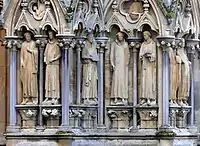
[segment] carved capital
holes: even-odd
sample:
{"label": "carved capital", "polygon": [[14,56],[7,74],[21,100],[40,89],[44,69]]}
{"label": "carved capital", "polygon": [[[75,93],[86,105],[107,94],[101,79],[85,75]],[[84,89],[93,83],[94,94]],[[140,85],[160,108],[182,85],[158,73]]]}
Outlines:
{"label": "carved capital", "polygon": [[141,38],[129,37],[128,40],[129,44],[129,48],[132,49],[133,53],[137,53],[139,50],[141,46],[141,43],[142,39]]}
{"label": "carved capital", "polygon": [[188,108],[183,108],[179,109],[179,110],[176,115],[177,123],[177,127],[181,128],[185,128],[187,125],[187,114],[190,112],[191,108],[192,107],[186,107]]}
{"label": "carved capital", "polygon": [[105,50],[109,49],[107,48],[107,44],[108,38],[106,37],[96,37],[96,40],[98,45],[98,49],[99,53],[104,53],[105,51]]}
{"label": "carved capital", "polygon": [[43,108],[42,113],[43,116],[47,118],[51,118],[49,117],[54,118],[59,117],[61,115],[60,110],[59,108]]}
{"label": "carved capital", "polygon": [[39,48],[40,49],[44,49],[47,43],[47,36],[45,35],[35,35],[36,40],[36,44]]}
{"label": "carved capital", "polygon": [[169,115],[170,121],[170,126],[175,127],[176,127],[176,119],[178,111],[178,108],[176,107],[170,107],[170,111]]}
{"label": "carved capital", "polygon": [[85,37],[76,37],[76,50],[79,51],[80,51],[85,47],[86,39]]}
{"label": "carved capital", "polygon": [[76,41],[74,38],[74,35],[72,34],[60,34],[56,35],[56,36],[58,40],[58,44],[60,48],[66,50],[71,49],[75,47]]}
{"label": "carved capital", "polygon": [[116,109],[109,109],[107,112],[107,114],[110,120],[110,128],[113,129],[128,129],[130,124],[130,119],[132,118],[132,114],[131,110],[127,109],[120,109],[122,110]]}
{"label": "carved capital", "polygon": [[6,35],[5,40],[3,44],[7,47],[6,48],[11,50],[12,51],[16,51],[21,48],[21,46],[22,42],[20,37],[16,36],[7,36]]}
{"label": "carved capital", "polygon": [[158,45],[159,48],[160,46],[163,50],[164,51],[168,51],[171,46],[172,49],[175,45],[175,37],[173,36],[158,36],[157,38],[158,42],[157,46]]}
{"label": "carved capital", "polygon": [[186,43],[186,47],[187,53],[191,54],[195,54],[195,50],[200,51],[199,48],[199,39],[188,39],[184,42]]}
{"label": "carved capital", "polygon": [[143,128],[155,128],[157,127],[158,111],[157,107],[139,107],[138,106],[137,111],[139,113],[141,124],[140,122],[140,127]]}

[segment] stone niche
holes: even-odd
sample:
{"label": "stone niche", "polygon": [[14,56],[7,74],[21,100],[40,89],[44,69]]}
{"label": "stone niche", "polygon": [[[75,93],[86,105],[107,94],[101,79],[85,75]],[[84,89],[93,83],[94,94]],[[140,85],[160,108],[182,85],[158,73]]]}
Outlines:
{"label": "stone niche", "polygon": [[[20,0],[11,2],[8,8],[11,17],[6,19],[5,24],[9,27],[5,45],[9,49],[10,61],[10,117],[6,135],[9,146],[16,146],[28,145],[41,146],[45,145],[50,146],[139,146],[170,146],[183,144],[184,138],[189,139],[195,143],[196,133],[192,133],[187,126],[194,126],[194,118],[186,118],[193,115],[193,102],[188,101],[194,99],[193,92],[194,86],[192,81],[193,63],[194,55],[197,51],[199,41],[194,39],[195,33],[191,30],[193,18],[191,10],[191,3],[187,0],[182,3],[177,0],[178,6],[185,6],[176,14],[179,19],[170,24],[170,28],[176,28],[180,31],[168,30],[170,22],[164,16],[168,17],[168,9],[161,14],[157,2],[152,0],[105,0],[102,4],[100,0],[79,0],[70,2],[66,0]],[[162,9],[168,8],[160,1]],[[156,136],[157,132],[161,132],[163,137]],[[179,29],[180,25],[184,25],[185,30]],[[181,129],[186,133],[181,136]],[[184,144],[189,145],[190,140]],[[173,134],[170,138],[169,133]]]}

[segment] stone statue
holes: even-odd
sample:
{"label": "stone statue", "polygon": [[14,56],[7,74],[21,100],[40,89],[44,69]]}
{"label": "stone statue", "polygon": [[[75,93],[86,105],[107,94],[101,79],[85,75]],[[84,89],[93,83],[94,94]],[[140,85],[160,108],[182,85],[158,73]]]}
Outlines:
{"label": "stone statue", "polygon": [[38,102],[38,81],[37,77],[38,69],[38,49],[36,48],[36,44],[31,38],[31,34],[30,32],[26,32],[24,36],[25,36],[25,40],[22,44],[20,59],[21,59],[20,64],[20,73],[22,85],[23,100],[21,104],[37,104]]}
{"label": "stone statue", "polygon": [[186,52],[184,48],[185,48],[185,42],[183,38],[181,41],[181,45],[179,47],[177,51],[177,55],[180,57],[181,61],[181,81],[178,92],[178,104],[182,106],[187,106],[188,104],[187,102],[188,100],[190,88],[190,64],[191,64],[189,60],[188,59]]}
{"label": "stone statue", "polygon": [[128,12],[132,20],[135,20],[139,18],[143,12],[143,7],[141,2],[139,1],[134,1],[131,5],[129,9],[129,12]]}
{"label": "stone statue", "polygon": [[169,50],[169,54],[170,68],[170,105],[172,106],[176,106],[177,104],[177,94],[178,88],[180,84],[181,80],[181,60],[179,56],[178,57],[176,49],[173,50],[171,47]]}
{"label": "stone statue", "polygon": [[[48,32],[49,37],[49,41],[46,47],[44,55],[44,61],[46,64],[46,68],[45,85],[45,98],[46,98],[44,102],[42,103],[47,104],[58,104],[58,100],[60,97],[60,80],[59,76],[60,76],[59,72],[59,68],[60,60],[59,60],[61,56],[60,48],[59,48],[57,40],[55,38],[53,30]],[[51,99],[50,101],[48,100]]]}
{"label": "stone statue", "polygon": [[156,45],[154,41],[152,40],[151,35],[149,31],[143,31],[144,41],[141,46],[139,54],[140,61],[139,62],[140,70],[139,68],[140,76],[140,88],[139,86],[140,92],[139,96],[140,98],[140,104],[145,106],[148,105],[155,105],[156,103]]}
{"label": "stone statue", "polygon": [[37,2],[37,6],[33,6],[33,11],[34,11],[33,15],[36,20],[42,20],[42,19],[44,16],[46,8],[44,3],[43,0],[38,0]]}
{"label": "stone statue", "polygon": [[118,105],[127,105],[128,103],[128,67],[130,55],[129,52],[129,48],[128,44],[125,40],[124,35],[124,33],[120,32],[118,32],[116,36],[117,36],[117,39],[112,43],[110,55],[110,59],[111,65],[113,69],[112,83],[111,92],[111,104]]}
{"label": "stone statue", "polygon": [[96,49],[97,45],[93,37],[93,34],[91,33],[90,32],[87,36],[87,40],[85,46],[82,51],[83,68],[83,72],[82,89],[82,99],[84,100],[84,104],[95,105],[98,103],[97,100],[97,83],[98,79],[97,68],[97,62],[99,61],[99,57]]}
{"label": "stone statue", "polygon": [[176,29],[180,28],[180,32],[179,37],[183,37],[185,35],[190,33],[190,31],[192,35],[195,31],[194,29],[195,29],[192,16],[191,11],[191,5],[189,4],[187,4],[184,12],[182,13],[178,12],[177,16]]}

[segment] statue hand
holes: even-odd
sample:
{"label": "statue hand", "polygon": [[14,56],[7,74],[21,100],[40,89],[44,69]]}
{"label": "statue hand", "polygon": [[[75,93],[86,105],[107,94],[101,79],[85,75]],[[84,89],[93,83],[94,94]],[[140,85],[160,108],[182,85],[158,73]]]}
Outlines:
{"label": "statue hand", "polygon": [[32,50],[28,49],[27,50],[28,52],[32,54]]}
{"label": "statue hand", "polygon": [[84,58],[83,63],[87,64],[88,62],[89,64],[89,60],[85,59]]}
{"label": "statue hand", "polygon": [[87,86],[89,86],[89,82],[87,80],[85,83],[85,86],[89,87]]}
{"label": "statue hand", "polygon": [[111,69],[112,69],[113,72],[115,70],[115,66],[113,64]]}
{"label": "statue hand", "polygon": [[21,62],[21,68],[25,68],[23,67],[25,66],[23,62]]}

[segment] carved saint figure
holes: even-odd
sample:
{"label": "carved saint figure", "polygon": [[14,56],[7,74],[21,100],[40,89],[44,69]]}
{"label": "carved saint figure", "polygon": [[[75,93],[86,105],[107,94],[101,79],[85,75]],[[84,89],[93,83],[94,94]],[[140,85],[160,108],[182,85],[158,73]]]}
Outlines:
{"label": "carved saint figure", "polygon": [[176,25],[176,29],[179,28],[180,28],[180,37],[184,36],[185,35],[190,33],[190,30],[192,34],[195,32],[194,27],[195,29],[192,16],[191,11],[191,5],[189,4],[187,4],[184,12],[182,13],[178,12],[178,15]]}
{"label": "carved saint figure", "polygon": [[44,16],[46,8],[44,3],[43,0],[38,0],[37,2],[37,6],[33,6],[33,7],[34,12],[33,15],[36,20],[41,20]]}
{"label": "carved saint figure", "polygon": [[141,2],[136,0],[137,1],[134,1],[131,5],[129,9],[129,12],[128,12],[132,20],[135,20],[139,18],[143,12],[143,7]]}
{"label": "carved saint figure", "polygon": [[30,32],[26,32],[24,36],[25,36],[25,40],[22,44],[21,53],[20,60],[21,58],[20,65],[20,73],[22,85],[23,100],[21,104],[37,104],[38,102],[38,82],[37,78],[38,66],[38,50],[35,43],[31,38],[31,34]]}
{"label": "carved saint figure", "polygon": [[144,41],[141,46],[139,54],[140,62],[140,84],[140,104],[143,105],[155,105],[156,103],[156,45],[154,41],[152,40],[151,35],[149,31],[143,31]]}
{"label": "carved saint figure", "polygon": [[186,52],[184,48],[185,48],[185,43],[184,39],[182,39],[181,46],[180,45],[177,51],[177,55],[180,57],[181,61],[181,81],[178,92],[178,101],[179,105],[183,106],[187,106],[188,104],[187,102],[188,100],[190,88],[190,61],[188,59]]}
{"label": "carved saint figure", "polygon": [[[45,85],[45,95],[46,99],[45,99],[44,103],[58,104],[58,100],[60,97],[60,83],[59,72],[59,68],[60,60],[59,60],[61,56],[60,48],[59,48],[57,40],[55,38],[53,30],[48,32],[49,37],[49,41],[46,47],[44,55],[44,61],[46,64],[46,68]],[[50,102],[49,99],[52,99]]]}
{"label": "carved saint figure", "polygon": [[113,69],[112,81],[111,94],[111,104],[123,105],[127,105],[128,93],[128,67],[130,54],[129,53],[129,48],[128,44],[125,40],[124,35],[124,33],[120,32],[118,32],[116,36],[117,36],[116,40],[112,43],[111,49],[110,56],[111,65]]}
{"label": "carved saint figure", "polygon": [[90,32],[87,36],[87,40],[85,46],[82,51],[83,68],[83,72],[82,89],[82,97],[84,101],[84,104],[96,105],[97,103],[97,82],[98,78],[97,69],[97,62],[99,61],[99,57],[97,53],[96,46],[97,48],[96,43],[93,37],[93,34],[91,33]]}
{"label": "carved saint figure", "polygon": [[170,68],[170,104],[171,106],[176,105],[177,105],[177,94],[178,88],[181,82],[181,60],[179,56],[178,57],[176,49],[173,50],[171,47],[169,50],[169,54]]}

